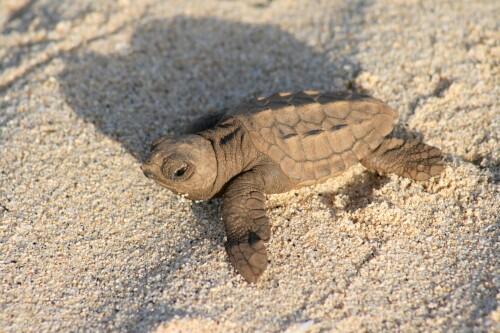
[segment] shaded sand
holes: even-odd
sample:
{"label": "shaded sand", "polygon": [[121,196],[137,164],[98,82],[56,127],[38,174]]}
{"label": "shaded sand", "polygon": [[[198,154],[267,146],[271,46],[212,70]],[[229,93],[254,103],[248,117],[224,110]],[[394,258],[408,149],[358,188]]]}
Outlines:
{"label": "shaded sand", "polygon": [[[497,305],[499,283],[499,182],[500,3],[496,1],[326,1],[106,1],[0,1],[0,167],[0,332],[90,331],[175,332],[197,331],[260,332],[484,331],[500,329]],[[401,112],[400,123],[446,152],[447,167],[441,177],[422,184],[393,176],[377,178],[359,166],[325,184],[270,197],[267,205],[274,235],[268,247],[272,264],[257,285],[248,285],[230,266],[223,248],[224,236],[218,213],[220,201],[193,203],[156,186],[142,175],[139,166],[151,140],[162,133],[176,134],[198,117],[235,104],[247,97],[279,91],[312,88],[323,90],[343,89],[359,85]]]}

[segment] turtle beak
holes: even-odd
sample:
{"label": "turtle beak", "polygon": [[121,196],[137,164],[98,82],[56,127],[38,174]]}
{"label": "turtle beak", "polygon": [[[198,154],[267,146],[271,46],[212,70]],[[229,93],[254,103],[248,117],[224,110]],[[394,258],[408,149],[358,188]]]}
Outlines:
{"label": "turtle beak", "polygon": [[142,171],[147,178],[152,180],[163,187],[175,192],[175,190],[171,188],[171,186],[162,179],[159,166],[153,163],[152,164],[149,160],[145,162],[140,167]]}
{"label": "turtle beak", "polygon": [[142,170],[145,176],[150,179],[153,179],[153,173],[146,169],[142,168]]}
{"label": "turtle beak", "polygon": [[141,166],[141,169],[146,177],[148,178],[152,178],[153,175],[152,174],[148,169],[143,166],[145,165]]}
{"label": "turtle beak", "polygon": [[146,160],[140,167],[142,171],[147,178],[154,179],[153,165],[150,160]]}

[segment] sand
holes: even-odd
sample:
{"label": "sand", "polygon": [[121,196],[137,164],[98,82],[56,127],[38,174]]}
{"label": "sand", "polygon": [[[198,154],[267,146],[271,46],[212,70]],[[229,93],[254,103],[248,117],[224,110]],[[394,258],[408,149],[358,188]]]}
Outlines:
{"label": "sand", "polygon": [[[500,34],[499,29],[500,5],[499,1],[394,1],[390,0],[356,1],[178,1],[0,0],[0,275],[0,332],[126,331],[137,332],[369,332],[500,331],[500,313],[497,307],[500,282],[499,237]],[[416,133],[445,152],[447,166],[442,176],[423,184],[394,176],[378,177],[357,166],[325,184],[268,197],[267,209],[272,222],[272,239],[268,246],[271,264],[257,285],[248,285],[230,266],[223,247],[224,235],[219,215],[220,201],[193,203],[155,185],[138,169],[151,140],[162,134],[177,134],[196,118],[233,105],[249,97],[287,90],[313,89],[328,90],[343,89],[359,86],[401,112],[400,127]]]}

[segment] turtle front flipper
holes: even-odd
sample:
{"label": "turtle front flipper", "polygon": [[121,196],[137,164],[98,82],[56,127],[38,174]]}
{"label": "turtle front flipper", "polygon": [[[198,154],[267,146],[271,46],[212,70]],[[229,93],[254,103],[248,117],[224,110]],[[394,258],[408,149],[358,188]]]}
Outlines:
{"label": "turtle front flipper", "polygon": [[222,217],[224,222],[227,238],[226,249],[231,262],[238,272],[249,282],[256,282],[267,266],[268,260],[266,249],[264,243],[270,239],[271,233],[270,225],[265,210],[265,194],[280,193],[285,192],[294,187],[294,183],[282,172],[279,166],[262,160],[261,164],[231,180],[227,186],[223,195]]}
{"label": "turtle front flipper", "polygon": [[222,217],[224,222],[227,238],[226,249],[231,262],[238,272],[249,282],[256,282],[259,277],[267,267],[267,255],[264,241],[270,240],[270,227],[268,219],[265,212],[265,200],[264,189],[261,178],[255,172],[251,171],[238,176],[230,182],[223,196]]}
{"label": "turtle front flipper", "polygon": [[420,181],[426,180],[439,174],[443,171],[444,165],[440,149],[426,144],[416,139],[403,139],[387,137],[380,145],[377,149],[365,158],[361,160],[362,165],[369,169],[382,174],[391,173],[404,177]]}

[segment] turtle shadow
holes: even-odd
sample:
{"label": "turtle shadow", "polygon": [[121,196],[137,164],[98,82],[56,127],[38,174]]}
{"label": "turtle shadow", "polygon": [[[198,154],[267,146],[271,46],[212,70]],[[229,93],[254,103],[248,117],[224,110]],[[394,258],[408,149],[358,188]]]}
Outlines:
{"label": "turtle shadow", "polygon": [[361,68],[350,53],[333,59],[325,54],[316,51],[290,34],[273,25],[254,25],[224,21],[213,18],[192,18],[177,16],[170,20],[154,20],[138,27],[129,44],[116,44],[117,54],[103,55],[93,51],[65,57],[65,69],[59,77],[66,100],[76,113],[87,121],[93,123],[99,131],[121,143],[131,154],[141,160],[145,157],[149,143],[158,136],[165,134],[182,134],[189,124],[199,117],[224,108],[229,109],[249,97],[282,91],[310,89],[340,90],[352,87],[352,80]]}
{"label": "turtle shadow", "polygon": [[[274,25],[255,25],[221,20],[213,18],[192,18],[179,16],[166,20],[152,20],[137,27],[129,43],[115,45],[116,52],[111,54],[85,51],[64,56],[65,69],[59,76],[59,81],[68,104],[77,115],[94,126],[99,133],[116,141],[140,162],[146,157],[150,141],[164,134],[177,135],[184,133],[196,119],[217,114],[216,110],[229,109],[249,97],[269,94],[279,91],[291,91],[307,89],[340,90],[352,87],[352,83],[360,68],[354,57],[355,47],[351,47],[349,52],[321,53]],[[134,290],[125,295],[110,293],[98,311],[107,313],[100,324],[109,325],[120,331],[150,331],[155,325],[176,315],[202,315],[171,307],[167,302],[151,304],[151,290],[164,290],[182,275],[182,263],[199,255],[200,242],[208,239],[210,251],[223,251],[224,230],[221,223],[217,223],[219,200],[202,203],[193,203],[191,211],[197,222],[194,227],[198,236],[188,238],[175,249],[171,260],[158,262],[147,270],[141,278],[131,279],[125,290]],[[131,302],[140,305],[124,312],[114,312],[117,303],[127,304]],[[94,323],[87,323],[82,329],[93,327]],[[339,23],[349,28],[348,21]],[[224,281],[211,281],[215,285]],[[160,276],[159,280],[152,279],[153,276]]]}
{"label": "turtle shadow", "polygon": [[381,188],[389,182],[389,177],[379,175],[372,172],[368,171],[354,176],[348,183],[337,191],[322,193],[322,199],[325,204],[331,208],[331,214],[335,215],[336,206],[335,201],[337,196],[341,196],[343,200],[342,205],[342,210],[349,212],[354,212],[364,208],[371,204],[375,199],[374,191],[375,191]]}

